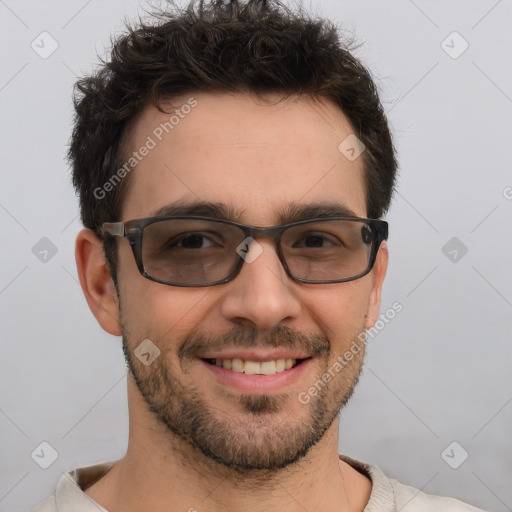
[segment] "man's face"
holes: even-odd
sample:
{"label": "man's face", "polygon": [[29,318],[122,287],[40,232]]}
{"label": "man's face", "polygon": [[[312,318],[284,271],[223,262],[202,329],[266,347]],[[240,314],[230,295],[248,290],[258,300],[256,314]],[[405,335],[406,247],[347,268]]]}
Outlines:
{"label": "man's face", "polygon": [[[353,282],[330,284],[300,284],[287,277],[271,239],[257,240],[263,251],[252,263],[246,262],[235,280],[218,286],[185,288],[168,286],[145,279],[138,271],[126,238],[119,242],[118,277],[125,353],[139,390],[137,407],[150,409],[162,424],[207,456],[227,466],[240,469],[278,469],[298,460],[323,436],[350,395],[359,375],[363,358],[362,350],[330,381],[319,386],[308,403],[298,398],[325,374],[377,315],[385,263],[382,249],[373,272]],[[194,93],[197,104],[160,142],[153,133],[171,117],[150,106],[140,116],[131,137],[130,152],[143,146],[149,135],[158,143],[130,174],[131,183],[123,204],[122,221],[151,216],[168,205],[187,206],[197,202],[221,204],[241,223],[256,226],[270,226],[283,223],[283,212],[312,205],[335,204],[365,218],[366,212],[361,158],[349,162],[338,150],[339,143],[354,131],[340,110],[331,103],[292,98],[273,105],[242,95]],[[292,354],[303,360],[295,367],[271,376],[249,375],[213,365],[205,358],[247,356],[257,361],[281,359]],[[160,355],[147,367],[135,356],[134,351],[147,338],[160,349]],[[177,109],[188,100],[172,101]]]}

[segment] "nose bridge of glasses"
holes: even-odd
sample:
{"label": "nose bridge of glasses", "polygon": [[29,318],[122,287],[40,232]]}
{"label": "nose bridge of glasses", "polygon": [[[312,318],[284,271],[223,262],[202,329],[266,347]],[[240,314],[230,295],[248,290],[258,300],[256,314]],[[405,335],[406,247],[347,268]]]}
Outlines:
{"label": "nose bridge of glasses", "polygon": [[258,227],[243,225],[238,226],[243,232],[244,241],[235,249],[239,256],[246,263],[253,263],[265,251],[265,247],[272,249],[275,254],[271,257],[277,257],[281,265],[286,266],[286,263],[284,262],[282,252],[279,246],[279,242],[281,234],[285,227],[281,226],[263,227]]}
{"label": "nose bridge of glasses", "polygon": [[[280,246],[281,236],[283,232],[289,226],[285,226],[277,225],[279,226],[263,227],[244,226],[244,241],[249,237],[256,241],[260,241],[260,244],[267,245],[261,240],[266,240],[276,253],[278,258],[283,266],[286,266],[282,250]],[[264,251],[263,247],[260,249],[255,249],[253,254]]]}
{"label": "nose bridge of glasses", "polygon": [[245,238],[250,237],[256,240],[261,239],[271,239],[277,244],[279,240],[280,236],[282,232],[285,228],[281,226],[263,227],[258,227],[246,226],[246,230],[245,228],[244,233]]}

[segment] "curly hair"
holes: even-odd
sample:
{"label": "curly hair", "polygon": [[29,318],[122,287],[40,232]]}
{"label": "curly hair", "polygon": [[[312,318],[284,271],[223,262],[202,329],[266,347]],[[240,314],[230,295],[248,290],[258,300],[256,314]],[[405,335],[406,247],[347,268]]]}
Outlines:
{"label": "curly hair", "polygon": [[[397,164],[392,138],[376,86],[369,71],[352,53],[356,46],[347,38],[342,37],[333,23],[325,19],[314,19],[299,7],[293,12],[278,0],[213,0],[192,2],[183,9],[170,0],[167,8],[153,13],[149,22],[140,20],[137,26],[127,26],[127,31],[114,40],[110,60],[104,61],[96,72],[79,80],[74,90],[75,121],[68,157],[72,167],[73,183],[79,197],[82,223],[101,236],[101,224],[120,220],[122,202],[130,182],[128,176],[110,191],[106,200],[95,192],[106,183],[123,164],[131,125],[149,100],[162,111],[162,101],[194,92],[250,92],[262,97],[268,93],[282,94],[284,99],[295,94],[330,100],[340,107],[366,149],[363,154],[364,180],[368,218],[380,218],[389,207],[396,180]],[[115,283],[116,251],[108,236],[104,242],[104,249]]]}

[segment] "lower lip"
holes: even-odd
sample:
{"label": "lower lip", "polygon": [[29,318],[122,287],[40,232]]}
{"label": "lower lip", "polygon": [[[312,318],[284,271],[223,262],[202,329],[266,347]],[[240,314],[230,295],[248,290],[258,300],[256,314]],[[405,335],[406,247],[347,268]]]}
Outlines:
{"label": "lower lip", "polygon": [[296,382],[312,363],[313,359],[309,358],[304,360],[299,364],[292,368],[270,375],[249,375],[242,372],[238,372],[214,365],[208,363],[200,358],[200,361],[218,380],[243,392],[257,394],[268,393],[282,390],[284,388],[291,385]]}

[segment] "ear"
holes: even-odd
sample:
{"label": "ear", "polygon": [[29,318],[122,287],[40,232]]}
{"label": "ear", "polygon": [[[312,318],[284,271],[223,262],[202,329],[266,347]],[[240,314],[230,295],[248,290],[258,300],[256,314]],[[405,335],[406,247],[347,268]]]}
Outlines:
{"label": "ear", "polygon": [[110,275],[103,250],[102,242],[92,230],[84,229],[77,236],[75,248],[75,256],[80,283],[90,309],[100,325],[106,332],[118,336],[122,335],[119,319],[119,303],[114,284]]}
{"label": "ear", "polygon": [[388,262],[388,253],[387,242],[383,241],[379,248],[374,267],[372,270],[373,279],[373,283],[368,305],[368,312],[366,317],[365,326],[366,329],[370,329],[374,325],[378,318],[380,309],[382,285],[386,274]]}

